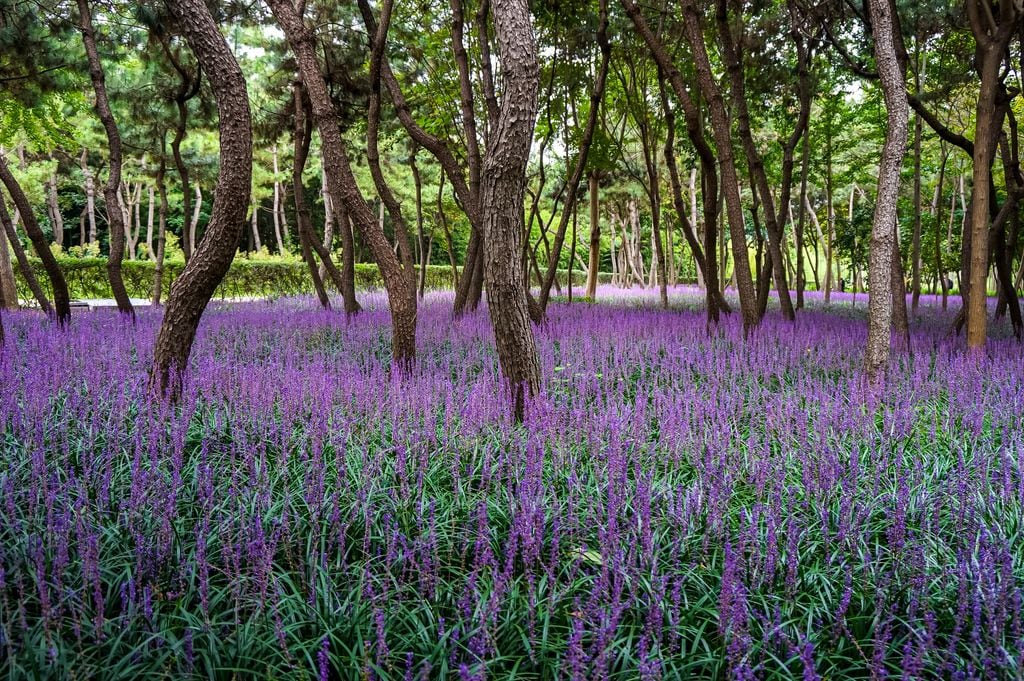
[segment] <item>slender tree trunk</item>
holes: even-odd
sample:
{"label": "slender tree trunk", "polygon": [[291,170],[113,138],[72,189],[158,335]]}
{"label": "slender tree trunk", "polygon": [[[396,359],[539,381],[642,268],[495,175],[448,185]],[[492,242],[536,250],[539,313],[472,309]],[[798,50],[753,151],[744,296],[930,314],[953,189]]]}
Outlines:
{"label": "slender tree trunk", "polygon": [[[70,319],[70,298],[65,278],[33,213],[28,199],[21,187],[10,171],[2,152],[0,152],[0,181],[7,189],[16,208],[22,214],[26,233],[37,253],[50,280],[54,303],[53,307],[58,324],[64,326]],[[8,236],[13,246],[17,236],[12,236],[13,224],[8,220],[4,220],[6,229],[10,225]]]}
{"label": "slender tree trunk", "polygon": [[997,135],[1001,126],[997,102],[1001,86],[1000,71],[1009,40],[1016,30],[1021,14],[1019,3],[999,3],[997,19],[987,0],[967,0],[967,11],[970,25],[976,41],[975,64],[980,77],[980,85],[975,116],[971,229],[970,235],[964,234],[964,241],[970,240],[971,250],[968,289],[967,324],[967,346],[975,350],[982,350],[986,343],[987,327],[987,296],[991,187],[991,168],[994,160]]}
{"label": "slender tree trunk", "polygon": [[[570,201],[575,206],[578,189],[586,168],[587,159],[592,144],[605,89],[611,53],[611,45],[607,37],[608,17],[606,3],[602,1],[600,21],[597,33],[597,40],[601,53],[601,60],[594,86],[590,96],[590,105],[586,125],[583,131],[575,166],[565,188],[566,202],[567,209]],[[564,241],[570,212],[566,210],[562,213],[555,236],[544,284],[541,288],[538,304],[542,313],[546,310],[552,286],[557,275],[557,270]]]}
{"label": "slender tree trunk", "polygon": [[148,210],[147,219],[146,242],[146,248],[149,259],[154,261],[155,257],[153,250],[155,207],[155,190],[152,184],[148,186]]}
{"label": "slender tree trunk", "polygon": [[[284,33],[295,55],[312,106],[312,118],[320,134],[322,151],[331,198],[340,203],[360,231],[364,240],[370,248],[381,271],[388,294],[392,323],[392,351],[395,364],[400,367],[411,365],[415,357],[415,331],[416,325],[415,292],[408,284],[409,278],[366,204],[353,176],[345,144],[338,126],[338,119],[318,61],[314,36],[288,0],[267,0],[269,5]],[[346,266],[350,262],[346,254]],[[407,292],[412,291],[411,299]]]}
{"label": "slender tree trunk", "polygon": [[511,390],[513,416],[518,421],[523,421],[526,393],[533,394],[540,388],[540,366],[528,309],[525,267],[520,255],[523,244],[525,175],[538,108],[539,69],[531,15],[525,0],[492,0],[494,19],[504,86],[499,118],[493,125],[495,142],[485,160],[481,179],[484,217],[484,269],[488,306],[494,332],[501,370]]}
{"label": "slender tree trunk", "polygon": [[[47,198],[53,231],[54,242],[58,247],[63,247],[64,243],[64,224],[63,217],[60,210],[58,201],[57,180],[56,171],[50,174],[47,184]],[[51,153],[51,161],[53,157]]]}
{"label": "slender tree trunk", "polygon": [[[8,242],[8,231],[5,223],[0,230],[0,296],[4,302],[1,306],[11,310],[19,309],[19,301],[15,277],[11,260]],[[0,210],[6,215],[6,204]],[[5,202],[0,196],[0,203]]]}
{"label": "slender tree trunk", "polygon": [[194,186],[194,202],[191,219],[188,229],[189,235],[189,241],[192,247],[193,256],[198,249],[199,244],[198,229],[201,213],[203,195],[198,181]]}
{"label": "slender tree trunk", "polygon": [[[317,239],[313,231],[309,205],[305,193],[302,177],[306,164],[312,137],[312,124],[307,121],[302,85],[300,80],[293,84],[293,98],[294,112],[292,181],[298,234],[302,256],[309,270],[314,289],[321,306],[325,309],[331,309],[330,300],[325,289],[313,251],[313,242]],[[277,168],[276,146],[274,152],[275,176]]]}
{"label": "slender tree trunk", "polygon": [[810,133],[808,129],[803,136],[802,146],[800,180],[800,192],[798,216],[795,229],[796,265],[796,306],[798,310],[804,308],[804,296],[806,284],[804,261],[804,233],[806,221],[808,200],[807,196],[810,161]]}
{"label": "slender tree trunk", "polygon": [[895,230],[897,205],[900,185],[900,172],[907,142],[909,109],[902,70],[897,57],[894,41],[894,18],[889,0],[869,0],[875,46],[874,51],[887,112],[886,138],[881,157],[871,239],[869,282],[870,283],[868,340],[865,355],[865,368],[870,381],[879,379],[888,366],[891,346],[893,257],[897,246]]}
{"label": "slender tree trunk", "polygon": [[932,210],[935,224],[934,245],[934,254],[936,274],[944,302],[948,294],[947,288],[946,273],[943,263],[942,244],[941,246],[942,232],[941,228],[942,222],[941,212],[943,204],[943,188],[948,157],[944,142],[941,151],[941,161]]}
{"label": "slender tree trunk", "polygon": [[713,134],[719,158],[722,186],[724,190],[734,264],[734,275],[739,294],[745,332],[750,333],[760,321],[747,247],[742,205],[739,189],[739,182],[732,147],[732,131],[722,94],[717,82],[705,47],[701,13],[694,0],[680,0],[686,36],[692,50],[698,83],[709,108]]}
{"label": "slender tree trunk", "polygon": [[425,294],[426,281],[430,258],[428,242],[424,232],[424,219],[422,189],[422,178],[416,162],[416,155],[415,150],[410,156],[410,167],[414,178],[417,239],[419,254],[418,287],[418,297],[422,300]]}
{"label": "slender tree trunk", "polygon": [[166,155],[165,151],[166,137],[161,138],[161,157],[155,181],[160,203],[156,239],[155,266],[151,300],[153,305],[160,305],[162,297],[166,238],[166,228],[169,209],[167,195],[165,179],[166,175]]}
{"label": "slender tree trunk", "polygon": [[272,149],[274,181],[273,186],[273,199],[272,212],[275,240],[279,255],[284,253],[284,244],[282,236],[281,219],[281,198],[280,183],[277,178],[279,174],[278,154],[276,144]]}
{"label": "slender tree trunk", "polygon": [[80,160],[84,181],[84,189],[86,196],[86,214],[88,222],[88,230],[87,237],[88,243],[96,243],[97,239],[97,229],[95,211],[95,183],[93,174],[91,169],[88,165],[88,153],[87,149],[83,149]]}
{"label": "slender tree trunk", "polygon": [[915,114],[914,121],[913,162],[914,166],[913,193],[914,217],[911,254],[912,280],[912,310],[915,315],[917,314],[921,292],[921,234],[922,226],[921,213],[922,209],[921,194],[921,153],[922,121],[919,114]]}
{"label": "slender tree trunk", "polygon": [[185,372],[199,321],[211,297],[230,267],[244,222],[251,189],[252,163],[252,136],[250,111],[245,79],[231,50],[203,0],[167,0],[166,5],[185,35],[198,61],[207,73],[217,102],[220,142],[220,160],[214,204],[203,248],[194,253],[172,288],[155,346],[153,374],[154,383],[161,393],[177,394],[180,384],[174,377],[174,372]]}
{"label": "slender tree trunk", "polygon": [[586,298],[591,301],[595,301],[599,275],[601,250],[601,231],[599,217],[599,176],[597,170],[591,172],[589,179],[589,233],[590,239],[588,259],[586,291]]}

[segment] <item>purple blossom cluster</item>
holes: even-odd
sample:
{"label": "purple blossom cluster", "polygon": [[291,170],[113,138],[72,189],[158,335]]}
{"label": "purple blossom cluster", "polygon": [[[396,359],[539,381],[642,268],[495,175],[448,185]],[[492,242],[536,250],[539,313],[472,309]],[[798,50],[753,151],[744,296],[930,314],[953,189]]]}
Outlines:
{"label": "purple blossom cluster", "polygon": [[545,384],[519,427],[510,422],[485,312],[453,321],[445,295],[429,295],[419,314],[418,366],[411,376],[390,372],[389,321],[383,299],[367,296],[367,312],[350,319],[298,299],[212,308],[203,319],[179,403],[150,400],[147,376],[159,312],[142,312],[134,326],[107,312],[78,315],[64,332],[30,313],[4,315],[8,342],[0,354],[0,671],[8,678],[602,679],[757,678],[1013,678],[1024,650],[1021,601],[1024,584],[1024,350],[1014,339],[993,339],[984,358],[968,354],[948,334],[949,316],[927,298],[885,385],[867,387],[861,370],[866,324],[843,294],[833,310],[814,305],[791,324],[771,315],[748,340],[734,317],[709,330],[691,292],[677,291],[673,310],[659,310],[648,293],[601,290],[607,305],[554,304],[549,321],[537,330]]}

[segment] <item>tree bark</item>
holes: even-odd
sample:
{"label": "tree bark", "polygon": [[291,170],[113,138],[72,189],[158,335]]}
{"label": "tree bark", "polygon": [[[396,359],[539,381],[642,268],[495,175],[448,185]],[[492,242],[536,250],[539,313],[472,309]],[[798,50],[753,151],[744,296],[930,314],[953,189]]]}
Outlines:
{"label": "tree bark", "polygon": [[[309,270],[314,289],[321,306],[325,309],[330,309],[331,305],[321,277],[318,265],[313,255],[313,244],[317,239],[313,231],[309,205],[305,193],[302,177],[307,161],[312,137],[312,126],[307,119],[302,85],[300,80],[293,84],[293,95],[294,115],[292,180],[297,226],[302,256]],[[275,172],[276,170],[276,146],[275,148]]]}
{"label": "tree bark", "polygon": [[[611,45],[607,37],[608,17],[606,1],[602,0],[600,20],[596,38],[601,54],[601,61],[590,97],[590,107],[586,124],[583,131],[575,165],[571,175],[564,189],[567,209],[570,203],[575,207],[578,188],[584,174],[597,123],[599,112],[604,95],[611,53]],[[564,210],[561,215],[554,239],[543,286],[540,291],[538,303],[541,313],[546,312],[552,286],[555,280],[570,215],[568,210]],[[570,259],[569,269],[571,273],[572,264]]]}
{"label": "tree bark", "polygon": [[713,134],[718,152],[722,185],[724,191],[734,264],[734,275],[739,293],[745,332],[751,332],[760,321],[747,248],[744,218],[735,159],[733,154],[731,127],[722,94],[714,74],[704,43],[704,33],[699,9],[694,0],[681,0],[682,11],[686,36],[693,55],[698,83],[709,108]]}
{"label": "tree bark", "polygon": [[596,300],[596,291],[599,277],[601,249],[601,231],[599,217],[599,176],[596,170],[590,172],[589,183],[589,246],[586,290],[585,295],[588,300],[592,301]]}
{"label": "tree bark", "polygon": [[493,12],[504,84],[499,119],[494,123],[493,144],[485,160],[481,178],[484,220],[484,272],[489,313],[494,331],[500,367],[511,391],[513,418],[523,421],[526,394],[533,394],[540,388],[540,366],[527,303],[525,263],[521,256],[524,227],[523,205],[525,190],[525,175],[538,108],[539,70],[531,16],[525,0],[493,0]]}
{"label": "tree bark", "polygon": [[164,266],[166,239],[166,227],[169,208],[168,203],[165,179],[166,173],[166,135],[161,140],[161,158],[155,180],[160,203],[155,246],[155,266],[151,300],[153,305],[160,305],[162,299]]}
{"label": "tree bark", "polygon": [[[52,172],[47,183],[47,199],[53,232],[54,242],[58,247],[63,247],[64,243],[64,224],[63,217],[60,210],[58,201],[57,180],[56,172]],[[53,157],[51,153],[51,161]]]}
{"label": "tree bark", "polygon": [[967,11],[970,25],[976,41],[975,64],[980,76],[980,88],[976,107],[973,158],[973,183],[970,243],[971,251],[968,288],[967,325],[967,346],[974,350],[982,350],[986,343],[987,327],[987,286],[990,224],[991,172],[999,126],[997,98],[1001,90],[1000,69],[1009,41],[1022,14],[1014,2],[999,3],[999,18],[993,17],[987,0],[967,0]]}
{"label": "tree bark", "polygon": [[886,138],[882,151],[872,229],[869,278],[869,324],[867,345],[865,355],[865,370],[870,381],[878,380],[887,368],[891,349],[893,256],[896,245],[895,227],[901,168],[908,136],[908,121],[909,109],[904,83],[904,75],[897,57],[894,36],[894,20],[890,0],[868,0],[874,38],[874,50],[887,112]]}
{"label": "tree bark", "polygon": [[97,229],[95,213],[95,183],[91,168],[88,165],[88,150],[83,148],[80,160],[80,164],[83,175],[84,183],[84,191],[86,195],[86,213],[88,224],[87,243],[95,243],[97,240]]}
{"label": "tree bark", "polygon": [[[58,325],[63,326],[70,321],[70,299],[67,284],[62,272],[37,221],[27,197],[10,170],[2,153],[0,153],[0,181],[7,189],[16,208],[20,213],[24,222],[25,230],[39,257],[50,280],[53,294],[53,307]],[[13,226],[9,220],[5,220],[5,231],[10,224],[11,228],[7,233],[9,238],[13,243],[17,236],[12,237]]]}
{"label": "tree bark", "polygon": [[[12,310],[19,309],[19,302],[14,273],[8,243],[8,235],[5,223],[0,230],[0,296],[4,300],[0,306]],[[0,209],[6,214],[6,205]],[[0,198],[0,204],[4,199]]]}
{"label": "tree bark", "polygon": [[220,160],[214,204],[202,247],[196,250],[172,288],[154,350],[153,381],[160,392],[176,395],[181,383],[173,375],[185,371],[200,319],[212,295],[230,267],[243,226],[251,188],[252,164],[252,141],[251,118],[245,79],[231,50],[203,0],[166,0],[166,7],[179,24],[197,59],[207,73],[217,102],[220,142]]}
{"label": "tree bark", "polygon": [[311,103],[313,120],[320,134],[323,157],[331,197],[341,205],[360,231],[365,242],[370,248],[381,271],[388,294],[392,323],[392,350],[395,363],[399,368],[411,366],[415,359],[416,300],[414,287],[408,285],[410,279],[366,203],[355,181],[334,108],[317,57],[313,33],[304,23],[302,18],[287,0],[268,0],[268,4],[282,29],[295,56]]}

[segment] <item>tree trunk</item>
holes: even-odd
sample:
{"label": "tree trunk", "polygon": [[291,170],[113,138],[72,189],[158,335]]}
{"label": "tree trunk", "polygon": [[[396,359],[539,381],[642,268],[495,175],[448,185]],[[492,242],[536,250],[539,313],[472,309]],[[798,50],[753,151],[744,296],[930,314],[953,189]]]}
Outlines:
{"label": "tree trunk", "polygon": [[878,380],[887,368],[891,349],[893,256],[897,246],[895,230],[901,168],[908,136],[908,121],[909,109],[904,82],[904,75],[897,57],[894,36],[894,21],[890,0],[868,0],[875,44],[874,51],[887,112],[886,138],[881,157],[871,239],[869,282],[870,287],[868,340],[865,355],[865,367],[869,380]]}
{"label": "tree trunk", "polygon": [[154,260],[155,256],[153,249],[155,206],[155,190],[153,185],[148,185],[148,208],[146,238],[146,244],[147,254],[150,260]]}
{"label": "tree trunk", "polygon": [[[586,168],[587,159],[591,148],[605,89],[611,53],[611,45],[607,37],[608,17],[606,2],[602,0],[600,21],[597,33],[597,42],[601,52],[601,61],[590,97],[590,105],[587,121],[583,131],[575,165],[564,191],[566,197],[566,210],[570,204],[575,206],[578,189]],[[569,211],[563,210],[555,235],[544,283],[541,289],[538,303],[542,313],[546,311],[551,289],[556,276],[569,218]],[[570,259],[570,273],[573,265]]]}
{"label": "tree trunk", "polygon": [[281,218],[281,198],[280,183],[277,178],[279,174],[278,154],[276,145],[272,148],[273,168],[274,179],[273,188],[273,196],[272,213],[275,238],[278,254],[284,255],[284,244],[282,235]]}
{"label": "tree trunk", "polygon": [[[293,84],[294,119],[292,181],[298,234],[302,256],[309,270],[314,289],[321,306],[325,309],[330,309],[331,305],[321,277],[317,263],[313,255],[313,242],[318,239],[313,232],[310,208],[305,193],[302,177],[306,164],[312,137],[312,125],[307,119],[301,79]],[[277,167],[276,146],[274,152],[275,176]]]}
{"label": "tree trunk", "polygon": [[88,165],[88,150],[83,148],[80,160],[80,164],[84,180],[84,189],[86,196],[86,213],[88,224],[87,243],[96,243],[97,239],[97,229],[95,213],[95,183],[91,168]]}
{"label": "tree trunk", "polygon": [[[50,279],[54,302],[53,306],[58,324],[64,326],[70,319],[70,299],[67,284],[62,272],[37,221],[27,197],[11,172],[1,152],[0,155],[0,181],[7,189],[16,208],[22,216],[26,232]],[[13,225],[9,220],[4,220],[6,229],[9,224],[8,237],[13,243],[17,237],[13,235]],[[48,307],[43,305],[44,311]],[[20,248],[20,243],[16,246]],[[45,300],[45,295],[41,298]]]}
{"label": "tree trunk", "polygon": [[[59,208],[57,186],[57,176],[55,171],[49,177],[47,184],[47,198],[51,223],[53,230],[54,243],[59,247],[63,247],[64,243],[64,224],[63,217]],[[54,158],[51,153],[51,160]]]}
{"label": "tree trunk", "polygon": [[202,248],[196,250],[172,288],[154,350],[153,380],[160,392],[176,395],[181,383],[172,375],[186,370],[191,349],[200,319],[212,295],[230,267],[244,222],[251,189],[252,163],[252,142],[251,119],[245,79],[233,54],[203,0],[167,0],[166,6],[180,26],[198,61],[208,74],[217,105],[220,141],[220,160],[213,210]]}
{"label": "tree trunk", "polygon": [[[788,205],[793,161],[793,151],[806,125],[810,102],[808,96],[805,107],[801,97],[801,112],[793,135],[783,149],[783,175],[778,213],[776,213],[775,200],[768,182],[762,158],[756,148],[751,129],[746,93],[742,55],[732,35],[727,8],[727,0],[716,0],[716,20],[721,51],[729,77],[737,126],[751,177],[751,187],[757,189],[763,209],[768,249],[773,265],[771,269],[779,297],[780,307],[784,317],[789,320],[795,319],[795,312],[790,295],[782,249],[784,244],[783,236],[784,216]],[[794,32],[798,46],[801,68],[805,75],[806,70],[801,38],[799,32]],[[703,81],[705,91],[717,87],[717,83],[704,76]],[[688,26],[699,20],[699,15],[694,10],[689,16]],[[694,9],[693,0],[687,0],[690,7]],[[723,140],[717,139],[720,147]]]}
{"label": "tree trunk", "polygon": [[428,240],[424,232],[424,219],[422,189],[422,179],[416,161],[415,149],[410,156],[409,161],[414,180],[416,221],[417,229],[417,239],[419,254],[418,283],[418,297],[422,300],[425,294],[426,277],[430,259]]}
{"label": "tree trunk", "polygon": [[[8,233],[6,222],[0,230],[0,296],[4,300],[0,306],[12,310],[19,309],[19,301],[15,278],[8,243]],[[0,210],[6,215],[6,204]],[[0,197],[0,204],[5,201]]]}
{"label": "tree trunk", "polygon": [[322,151],[331,197],[343,206],[370,248],[381,271],[388,294],[392,323],[392,349],[395,365],[406,368],[415,360],[416,301],[414,288],[408,285],[409,278],[369,209],[355,181],[332,101],[318,61],[314,36],[288,0],[268,0],[268,4],[284,32],[295,56],[311,103],[313,120],[320,134]]}
{"label": "tree trunk", "polygon": [[922,208],[921,197],[921,151],[922,121],[920,115],[915,115],[914,122],[913,161],[914,167],[913,192],[914,217],[911,255],[912,277],[912,310],[915,315],[917,314],[921,292],[921,233],[922,227],[921,212]]}
{"label": "tree trunk", "polygon": [[589,176],[589,231],[590,241],[588,259],[586,291],[586,298],[591,301],[596,300],[596,291],[599,277],[601,249],[601,231],[599,217],[599,175],[595,169]]}
{"label": "tree trunk", "polygon": [[518,421],[523,421],[526,393],[533,394],[540,388],[540,368],[527,302],[524,261],[520,256],[523,242],[525,175],[538,108],[539,70],[531,16],[525,0],[492,0],[495,25],[504,84],[500,115],[493,128],[494,143],[485,160],[481,179],[484,217],[484,269],[488,306],[494,332],[500,366],[511,391],[513,417]]}
{"label": "tree trunk", "polygon": [[161,156],[159,168],[155,180],[160,203],[156,239],[155,266],[151,300],[153,305],[160,305],[162,299],[164,266],[166,239],[166,224],[169,210],[165,180],[166,172],[166,155],[165,151],[166,137],[161,138]]}
{"label": "tree trunk", "polygon": [[804,262],[804,233],[806,222],[808,199],[807,200],[808,178],[810,163],[810,133],[808,129],[803,136],[802,146],[800,180],[800,191],[798,217],[795,228],[796,264],[796,307],[801,310],[804,306],[804,296],[806,285],[806,280]]}
{"label": "tree trunk", "polygon": [[189,241],[192,247],[193,256],[198,249],[199,243],[198,228],[201,212],[203,195],[198,181],[194,186],[194,202],[191,219],[188,229],[189,235]]}
{"label": "tree trunk", "polygon": [[692,51],[699,85],[709,108],[713,134],[718,152],[722,186],[724,190],[734,264],[734,275],[739,293],[745,333],[752,331],[760,321],[747,248],[744,218],[735,161],[732,148],[732,131],[722,94],[714,74],[706,49],[700,11],[694,0],[681,0],[685,32]]}
{"label": "tree trunk", "polygon": [[991,171],[999,128],[997,97],[1000,91],[1000,70],[1009,41],[1017,26],[1021,13],[1018,4],[1010,2],[999,3],[998,18],[994,18],[988,0],[967,0],[967,11],[970,25],[976,41],[975,64],[980,77],[980,85],[975,116],[975,128],[973,158],[973,180],[971,230],[969,237],[971,248],[968,289],[967,324],[967,346],[975,351],[985,347],[987,331],[987,291],[991,189]]}

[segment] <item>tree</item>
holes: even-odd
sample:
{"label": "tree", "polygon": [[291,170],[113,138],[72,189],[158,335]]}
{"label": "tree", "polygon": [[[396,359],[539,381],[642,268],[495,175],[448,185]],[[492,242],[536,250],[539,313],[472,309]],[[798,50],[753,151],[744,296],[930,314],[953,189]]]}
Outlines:
{"label": "tree", "polygon": [[991,172],[1003,111],[997,99],[1004,92],[1000,72],[1011,37],[1018,28],[1022,12],[1017,3],[1007,1],[994,3],[989,0],[967,0],[967,11],[971,29],[976,41],[975,66],[980,76],[980,89],[976,105],[973,159],[973,184],[971,218],[969,276],[966,305],[967,311],[967,346],[973,349],[982,349],[986,342],[987,308],[987,288],[990,228],[996,227],[990,214],[991,198]]}
{"label": "tree", "polygon": [[540,367],[528,309],[525,262],[521,255],[524,231],[523,203],[525,194],[525,175],[538,108],[539,75],[532,21],[526,0],[492,0],[495,26],[502,69],[503,87],[499,113],[494,125],[491,145],[484,163],[481,180],[483,202],[484,274],[489,313],[494,331],[500,367],[511,391],[514,419],[523,421],[525,393],[534,394],[540,385]]}
{"label": "tree", "polygon": [[344,141],[338,127],[338,118],[316,55],[314,34],[288,0],[267,0],[294,54],[311,103],[313,120],[319,132],[329,191],[332,199],[341,203],[369,246],[380,269],[387,289],[392,322],[392,350],[395,363],[400,369],[408,368],[415,362],[416,297],[414,281],[404,269],[381,228],[365,202],[353,176]]}
{"label": "tree", "polygon": [[886,136],[881,158],[872,228],[869,277],[869,324],[867,345],[865,355],[865,368],[869,380],[877,380],[887,368],[890,354],[893,307],[892,290],[893,257],[896,246],[897,203],[900,187],[900,173],[908,136],[909,107],[904,82],[905,71],[897,56],[894,34],[895,29],[893,0],[869,0],[869,10],[873,28],[875,56],[887,112]]}
{"label": "tree", "polygon": [[58,324],[62,326],[69,322],[71,313],[68,287],[60,267],[50,248],[44,233],[40,227],[27,197],[17,180],[11,172],[3,153],[0,151],[0,181],[6,188],[15,206],[22,216],[26,233],[38,255],[50,280],[53,293],[54,310]]}
{"label": "tree", "polygon": [[252,128],[245,78],[231,50],[203,0],[167,0],[167,7],[179,24],[197,59],[207,73],[217,104],[220,138],[220,162],[213,211],[202,245],[193,255],[172,288],[154,350],[153,381],[162,393],[179,390],[180,382],[171,383],[172,372],[184,372],[201,317],[209,301],[231,264],[244,222],[251,186],[252,164]]}
{"label": "tree", "polygon": [[88,60],[90,77],[95,96],[94,108],[101,121],[107,137],[109,165],[108,179],[103,191],[109,232],[109,251],[107,263],[107,270],[112,292],[119,311],[134,318],[134,311],[123,282],[121,267],[125,245],[125,220],[120,206],[119,193],[121,189],[122,153],[121,137],[107,95],[104,72],[97,48],[95,32],[88,0],[77,0],[80,28]]}

